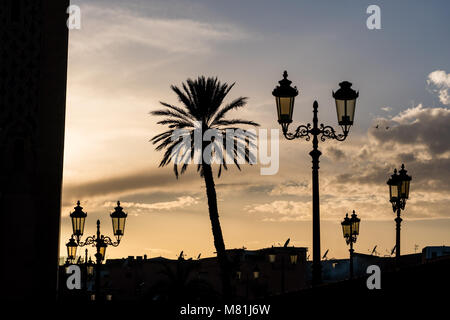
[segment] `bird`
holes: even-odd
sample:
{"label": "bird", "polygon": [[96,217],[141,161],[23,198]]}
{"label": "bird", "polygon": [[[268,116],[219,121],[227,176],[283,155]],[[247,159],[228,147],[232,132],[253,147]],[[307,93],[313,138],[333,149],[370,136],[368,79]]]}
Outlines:
{"label": "bird", "polygon": [[387,126],[386,129],[387,131],[389,128],[389,126]]}
{"label": "bird", "polygon": [[375,128],[378,129],[379,127],[378,123]]}

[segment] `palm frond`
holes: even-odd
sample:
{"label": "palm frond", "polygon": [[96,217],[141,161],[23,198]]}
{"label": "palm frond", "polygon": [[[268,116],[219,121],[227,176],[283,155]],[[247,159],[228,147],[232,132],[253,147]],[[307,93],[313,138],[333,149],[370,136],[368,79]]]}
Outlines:
{"label": "palm frond", "polygon": [[[160,102],[166,109],[152,111],[151,115],[167,117],[156,123],[166,126],[170,129],[153,137],[150,141],[154,144],[157,151],[165,150],[159,166],[163,167],[173,163],[174,172],[176,177],[184,173],[197,155],[203,156],[204,150],[210,144],[203,141],[199,146],[195,145],[194,134],[196,127],[195,121],[201,121],[203,132],[209,129],[218,129],[224,140],[212,142],[215,156],[220,156],[223,163],[219,163],[218,176],[222,174],[223,170],[227,170],[231,161],[226,162],[224,156],[232,158],[237,168],[241,170],[240,162],[243,158],[248,164],[251,153],[250,149],[256,146],[254,142],[256,135],[247,131],[242,135],[226,136],[226,129],[241,130],[240,125],[257,127],[260,125],[251,120],[233,119],[223,119],[228,112],[246,106],[247,97],[240,97],[223,106],[222,105],[224,100],[234,85],[220,82],[216,77],[208,77],[200,76],[195,79],[188,79],[179,87],[172,84],[171,88],[177,96],[182,106],[176,106],[164,102]],[[203,177],[203,157],[197,165],[197,171]],[[185,140],[190,135],[190,145],[186,145]],[[177,129],[186,130],[180,134]],[[226,145],[226,141],[233,143]],[[173,138],[177,133],[177,139]]]}
{"label": "palm frond", "polygon": [[212,120],[212,124],[214,124],[219,120],[223,119],[226,113],[234,109],[237,109],[246,105],[248,98],[246,97],[240,97],[234,100],[230,103],[222,108],[215,116],[213,122]]}

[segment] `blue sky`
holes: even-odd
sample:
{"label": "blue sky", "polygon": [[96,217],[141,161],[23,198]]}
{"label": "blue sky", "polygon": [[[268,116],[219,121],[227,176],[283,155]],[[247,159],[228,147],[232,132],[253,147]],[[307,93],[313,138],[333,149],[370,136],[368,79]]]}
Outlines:
{"label": "blue sky", "polygon": [[[248,107],[238,116],[259,122],[262,128],[278,128],[272,91],[285,68],[300,91],[294,114],[294,124],[310,122],[312,102],[318,100],[321,123],[337,125],[331,90],[337,90],[339,81],[349,80],[360,94],[351,135],[344,144],[329,141],[321,145],[321,182],[323,230],[328,236],[322,239],[322,248],[329,248],[333,257],[346,255],[346,246],[340,235],[339,222],[346,212],[355,209],[362,217],[361,253],[376,245],[391,249],[394,241],[394,224],[385,183],[392,169],[404,161],[413,176],[411,201],[407,208],[403,232],[405,252],[413,252],[415,244],[424,245],[449,243],[448,183],[450,158],[449,103],[446,98],[450,84],[449,2],[444,1],[163,1],[133,0],[125,1],[71,1],[81,7],[82,28],[70,32],[67,119],[63,207],[62,242],[68,237],[70,224],[66,216],[79,198],[93,218],[104,217],[114,201],[121,199],[131,214],[128,227],[129,235],[120,248],[110,252],[112,256],[140,254],[173,256],[180,251],[211,255],[213,250],[202,182],[193,169],[177,182],[170,169],[157,169],[160,155],[147,140],[162,130],[147,113],[158,108],[158,101],[178,103],[169,86],[199,75],[218,76],[222,81],[237,82],[229,97],[249,96]],[[233,169],[218,181],[219,207],[227,246],[257,248],[281,242],[290,237],[294,245],[310,247],[310,143],[280,140],[280,172],[267,178],[259,175],[259,168],[244,168],[242,175]],[[366,8],[373,3],[381,7],[381,30],[368,30]],[[374,130],[376,124],[391,126],[391,130]],[[387,230],[385,236],[379,238],[380,230]]]}

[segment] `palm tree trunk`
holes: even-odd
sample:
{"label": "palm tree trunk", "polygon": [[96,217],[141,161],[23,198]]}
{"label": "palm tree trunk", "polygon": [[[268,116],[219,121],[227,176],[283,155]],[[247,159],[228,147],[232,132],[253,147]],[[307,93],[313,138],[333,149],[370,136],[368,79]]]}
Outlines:
{"label": "palm tree trunk", "polygon": [[206,189],[207,196],[208,202],[209,212],[211,223],[213,236],[219,264],[221,273],[222,285],[223,294],[225,299],[230,298],[231,296],[231,288],[229,266],[228,259],[226,255],[225,246],[224,242],[221,228],[219,218],[217,203],[217,199],[214,181],[211,166],[207,164],[202,165]]}

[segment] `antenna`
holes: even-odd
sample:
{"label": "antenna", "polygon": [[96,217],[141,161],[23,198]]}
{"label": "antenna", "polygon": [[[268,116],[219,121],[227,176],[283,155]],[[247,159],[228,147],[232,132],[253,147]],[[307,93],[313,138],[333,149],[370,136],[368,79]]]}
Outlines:
{"label": "antenna", "polygon": [[326,257],[329,251],[329,250],[328,248],[322,258],[322,260],[327,260],[327,258]]}
{"label": "antenna", "polygon": [[395,251],[396,253],[396,244],[392,249],[390,254],[393,255],[394,253]]}
{"label": "antenna", "polygon": [[416,253],[419,247],[416,243],[414,247],[415,253]]}
{"label": "antenna", "polygon": [[284,247],[287,247],[290,241],[290,238],[288,238],[284,244]]}
{"label": "antenna", "polygon": [[198,261],[200,259],[201,253],[200,253],[197,258]]}
{"label": "antenna", "polygon": [[375,245],[371,253],[371,255],[373,255],[377,256],[378,254],[377,250],[376,252],[377,245]]}
{"label": "antenna", "polygon": [[184,250],[182,250],[179,255],[178,258],[179,260],[183,260],[184,258]]}

